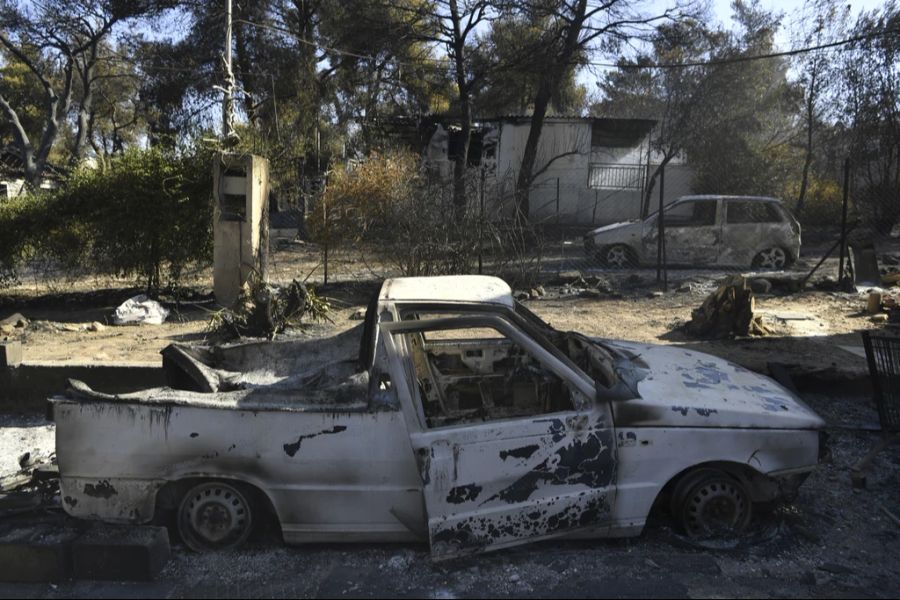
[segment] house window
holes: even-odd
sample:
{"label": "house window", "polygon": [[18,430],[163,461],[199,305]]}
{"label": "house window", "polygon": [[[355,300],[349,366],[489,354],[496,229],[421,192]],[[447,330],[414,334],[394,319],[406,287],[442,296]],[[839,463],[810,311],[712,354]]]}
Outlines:
{"label": "house window", "polygon": [[590,166],[588,187],[592,189],[631,190],[641,190],[645,177],[645,165],[592,163]]}

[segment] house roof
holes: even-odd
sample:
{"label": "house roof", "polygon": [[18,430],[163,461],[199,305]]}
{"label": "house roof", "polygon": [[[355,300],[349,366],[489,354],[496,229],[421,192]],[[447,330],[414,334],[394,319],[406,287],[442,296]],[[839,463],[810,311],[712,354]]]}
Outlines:
{"label": "house roof", "polygon": [[[0,149],[0,176],[16,179],[24,178],[24,162],[17,147],[11,144]],[[43,174],[44,179],[60,180],[65,178],[66,174],[66,170],[47,162]]]}
{"label": "house roof", "polygon": [[[549,115],[544,118],[544,122],[586,122],[607,127],[613,127],[621,129],[649,129],[657,123],[656,119],[607,117],[572,115]],[[518,115],[512,114],[487,117],[480,117],[475,119],[476,122],[530,122],[532,115]]]}

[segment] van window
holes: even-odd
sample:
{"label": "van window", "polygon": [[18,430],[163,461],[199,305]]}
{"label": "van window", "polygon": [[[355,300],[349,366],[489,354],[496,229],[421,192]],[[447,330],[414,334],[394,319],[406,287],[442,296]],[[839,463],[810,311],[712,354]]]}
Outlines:
{"label": "van window", "polygon": [[665,225],[673,227],[690,227],[711,226],[716,224],[716,200],[698,200],[678,203],[665,209]]}
{"label": "van window", "polygon": [[746,201],[730,201],[726,203],[726,223],[731,224],[764,223],[776,223],[784,221],[781,214],[774,202]]}

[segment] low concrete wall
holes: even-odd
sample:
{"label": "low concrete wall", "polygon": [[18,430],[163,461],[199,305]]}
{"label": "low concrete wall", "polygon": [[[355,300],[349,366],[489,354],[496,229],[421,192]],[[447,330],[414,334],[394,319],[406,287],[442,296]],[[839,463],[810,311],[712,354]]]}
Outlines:
{"label": "low concrete wall", "polygon": [[78,364],[55,362],[23,362],[17,366],[7,367],[0,367],[0,411],[18,411],[43,412],[46,408],[46,401],[49,397],[63,393],[67,386],[67,379],[77,379],[99,391],[116,394],[165,385],[165,379],[161,364],[147,363]]}

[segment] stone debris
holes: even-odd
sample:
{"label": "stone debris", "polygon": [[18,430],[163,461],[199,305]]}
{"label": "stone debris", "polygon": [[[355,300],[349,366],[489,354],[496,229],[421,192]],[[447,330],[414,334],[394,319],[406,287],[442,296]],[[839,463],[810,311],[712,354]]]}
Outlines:
{"label": "stone debris", "polygon": [[40,509],[58,506],[59,500],[58,470],[55,453],[47,454],[33,454],[27,451],[18,458],[19,471],[0,477],[0,517],[36,511]]}

